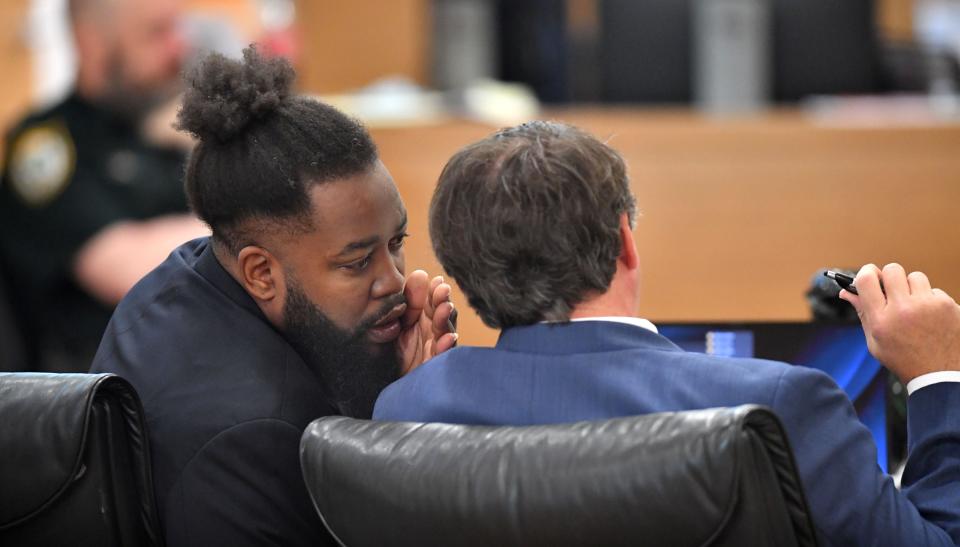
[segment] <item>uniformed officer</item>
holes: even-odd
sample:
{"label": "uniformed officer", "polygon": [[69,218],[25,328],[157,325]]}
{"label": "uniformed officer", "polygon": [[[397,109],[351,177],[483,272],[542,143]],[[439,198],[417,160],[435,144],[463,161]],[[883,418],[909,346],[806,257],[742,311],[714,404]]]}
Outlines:
{"label": "uniformed officer", "polygon": [[178,0],[71,0],[70,13],[78,57],[78,71],[75,89],[66,99],[51,108],[29,115],[8,134],[0,195],[0,263],[12,302],[32,354],[32,367],[47,370],[86,370],[114,306],[132,285],[181,242],[203,234],[206,228],[187,213],[181,182],[185,148],[166,136],[158,107],[176,97],[178,76],[185,49],[178,29],[180,9]]}

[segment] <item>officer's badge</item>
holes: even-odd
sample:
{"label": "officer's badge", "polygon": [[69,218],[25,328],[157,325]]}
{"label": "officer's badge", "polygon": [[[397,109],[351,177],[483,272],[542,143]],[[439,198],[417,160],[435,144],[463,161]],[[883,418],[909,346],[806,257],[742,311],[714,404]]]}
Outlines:
{"label": "officer's badge", "polygon": [[9,168],[9,180],[12,188],[26,204],[33,206],[43,206],[62,193],[72,177],[75,166],[75,148],[69,133],[61,123],[47,122],[26,129],[15,138],[11,148]]}

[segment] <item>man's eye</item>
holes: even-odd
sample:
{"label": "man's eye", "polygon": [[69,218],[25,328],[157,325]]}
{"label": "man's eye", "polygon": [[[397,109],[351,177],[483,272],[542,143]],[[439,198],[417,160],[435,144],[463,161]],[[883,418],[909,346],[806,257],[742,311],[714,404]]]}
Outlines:
{"label": "man's eye", "polygon": [[357,261],[344,265],[343,268],[353,271],[361,271],[366,268],[369,264],[371,260],[371,255],[368,255],[363,258]]}
{"label": "man's eye", "polygon": [[398,250],[403,247],[404,241],[410,234],[404,233],[390,240],[389,247],[394,251]]}

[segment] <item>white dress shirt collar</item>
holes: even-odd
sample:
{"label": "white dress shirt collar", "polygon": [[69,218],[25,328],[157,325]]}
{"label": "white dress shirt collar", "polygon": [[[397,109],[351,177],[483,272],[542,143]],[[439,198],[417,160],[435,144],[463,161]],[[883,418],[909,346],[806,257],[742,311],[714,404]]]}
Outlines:
{"label": "white dress shirt collar", "polygon": [[571,319],[570,322],[600,321],[617,322],[641,327],[654,333],[658,333],[657,327],[651,322],[645,319],[641,318],[621,316],[605,316],[601,317],[590,317]]}

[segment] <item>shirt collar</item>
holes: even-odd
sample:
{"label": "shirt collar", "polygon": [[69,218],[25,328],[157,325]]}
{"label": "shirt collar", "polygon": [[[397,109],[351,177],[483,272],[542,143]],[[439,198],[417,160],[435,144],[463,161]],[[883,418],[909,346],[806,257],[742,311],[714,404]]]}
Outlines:
{"label": "shirt collar", "polygon": [[658,334],[658,329],[653,323],[646,319],[626,316],[603,316],[601,317],[588,317],[571,319],[570,322],[604,321],[622,323],[632,325],[643,328],[651,332]]}

